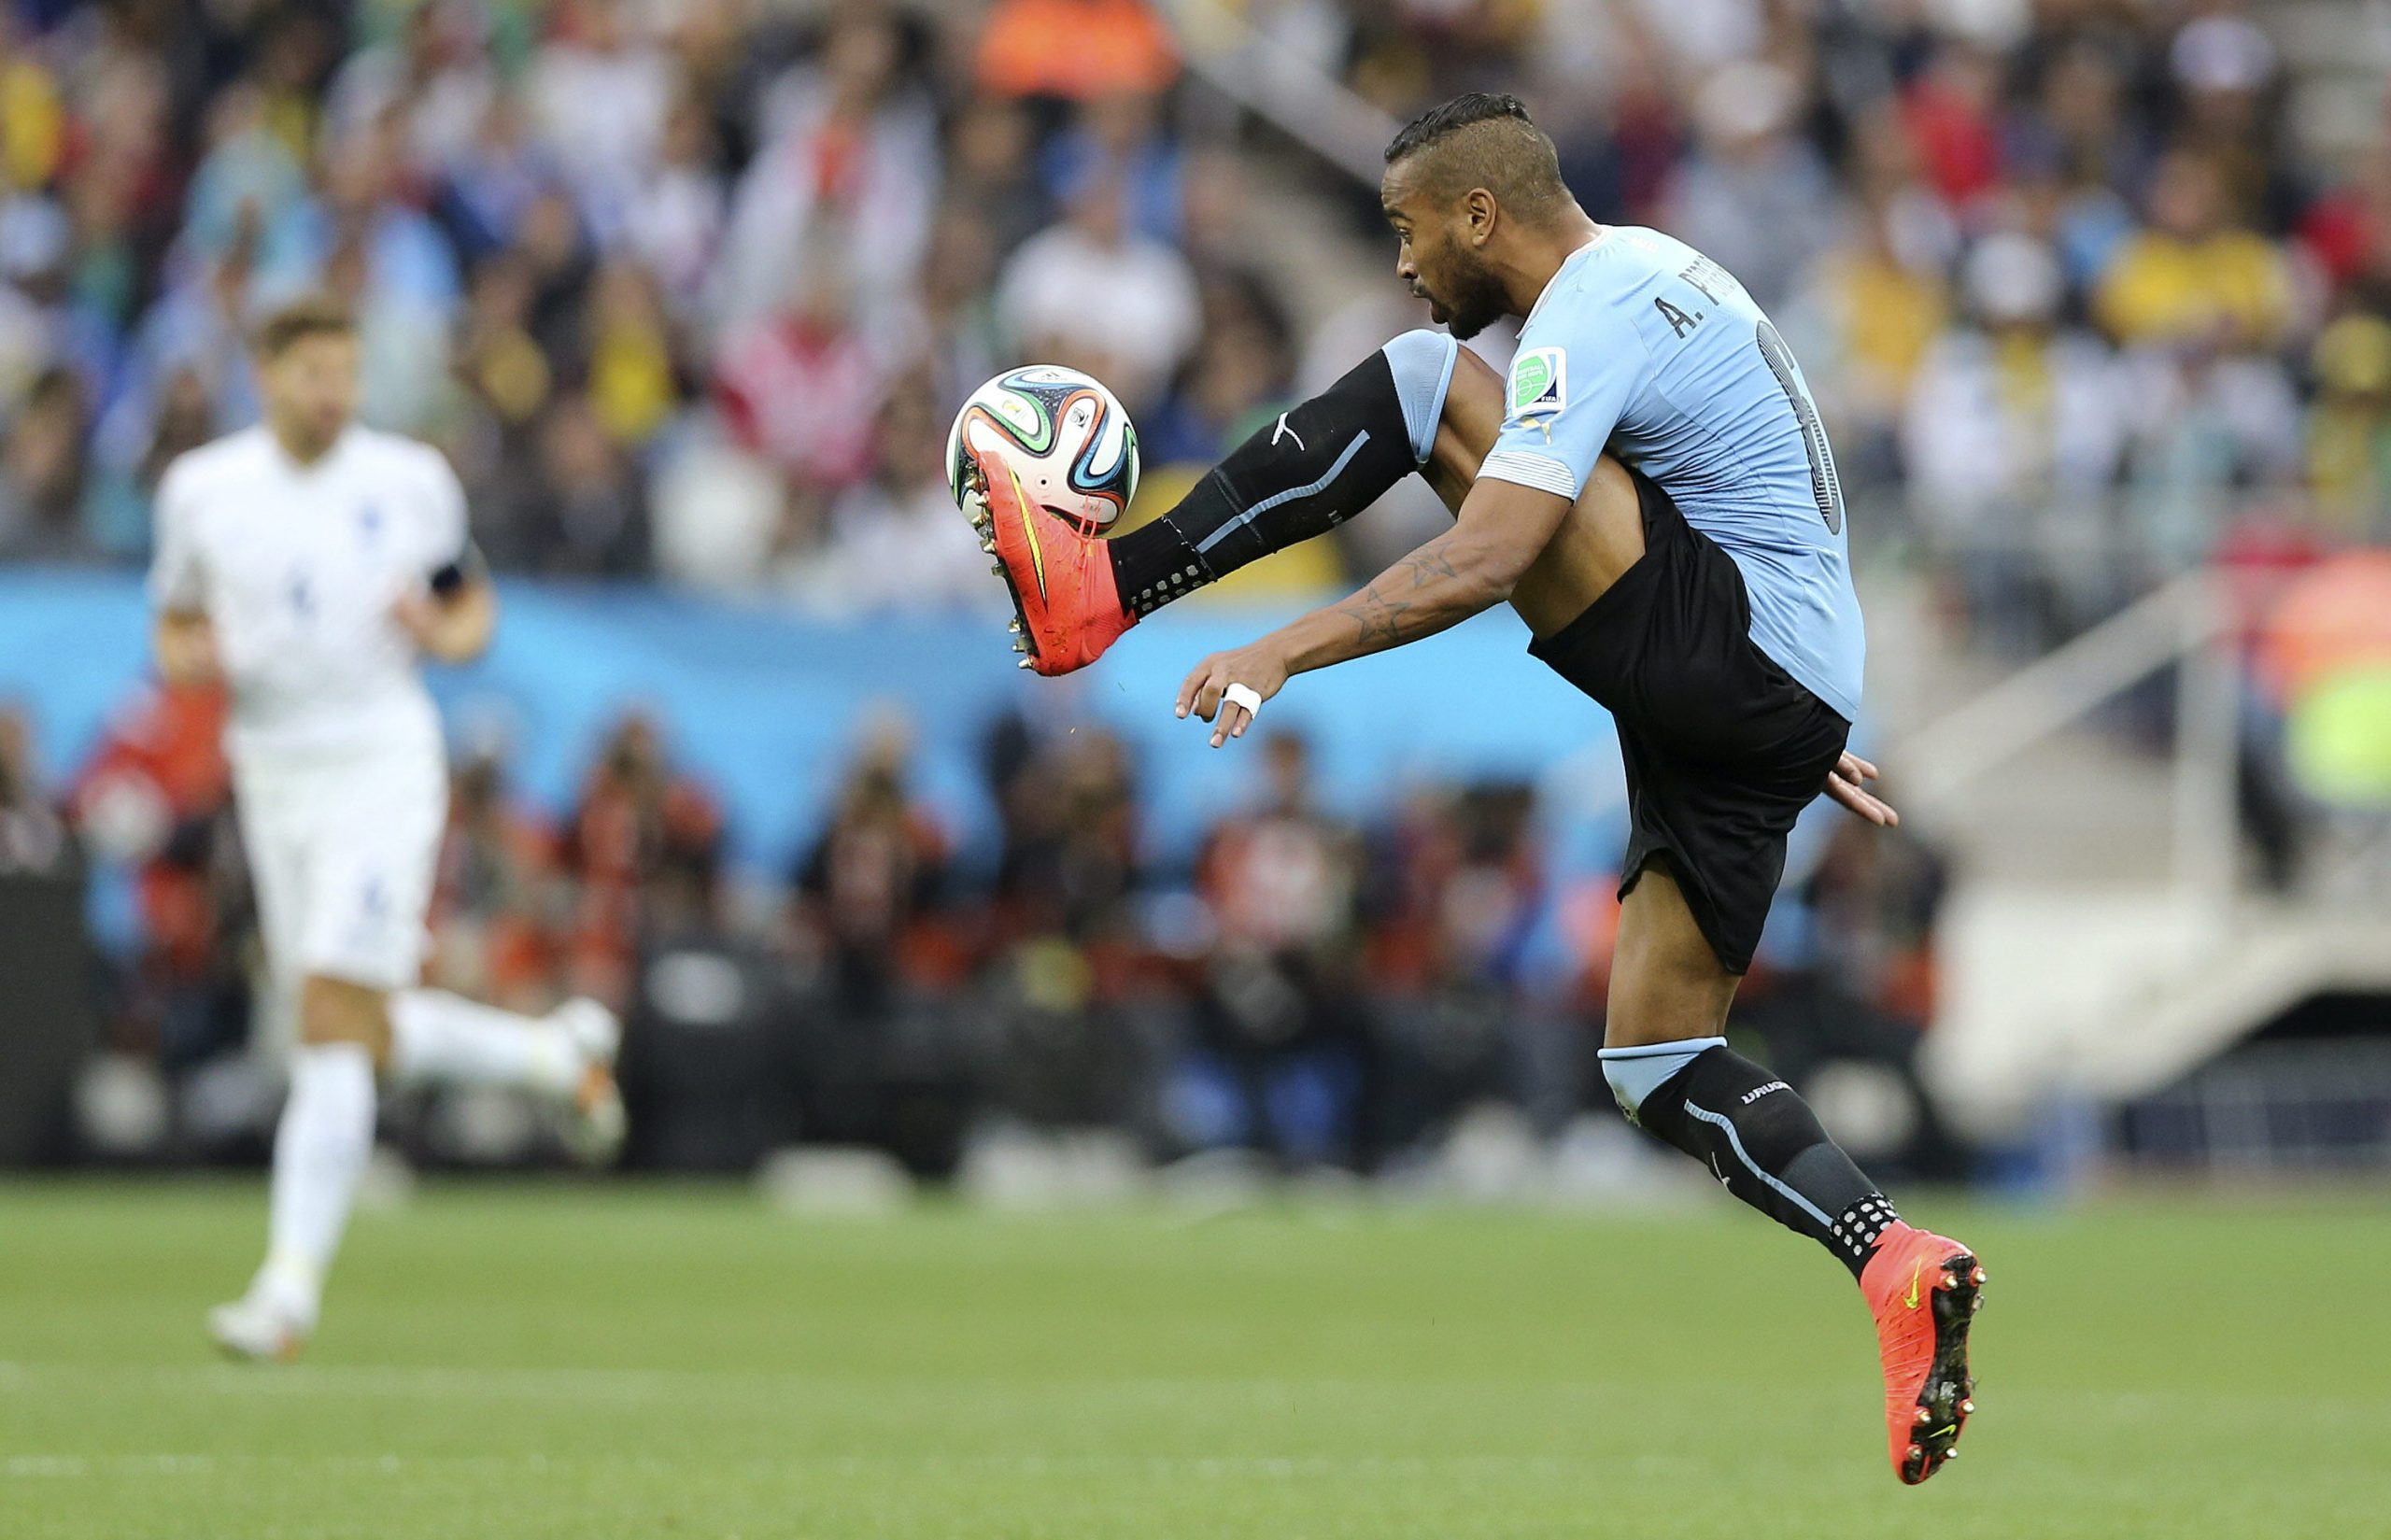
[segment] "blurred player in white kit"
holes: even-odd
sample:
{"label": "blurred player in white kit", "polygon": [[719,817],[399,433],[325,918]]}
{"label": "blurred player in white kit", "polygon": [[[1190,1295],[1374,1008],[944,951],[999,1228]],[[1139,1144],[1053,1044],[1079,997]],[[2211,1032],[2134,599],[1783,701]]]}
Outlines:
{"label": "blurred player in white kit", "polygon": [[463,489],[437,449],[354,423],[359,348],[351,320],[335,305],[309,300],[278,311],[261,327],[254,349],[266,420],[177,458],[160,483],[152,586],[160,671],[172,680],[221,677],[233,698],[227,743],[272,983],[295,1023],[287,1100],[275,1142],[267,1257],[245,1296],[210,1313],[210,1333],[227,1352],[252,1359],[292,1359],[315,1328],[324,1281],[374,1144],[378,1080],[516,1084],[553,1097],[577,1150],[601,1155],[621,1140],[622,1109],[611,1070],[619,1033],[614,1015],[591,1000],[570,1000],[546,1017],[527,1017],[417,986],[448,791],[444,737],[417,660],[468,661],[488,645],[496,599],[468,539]]}

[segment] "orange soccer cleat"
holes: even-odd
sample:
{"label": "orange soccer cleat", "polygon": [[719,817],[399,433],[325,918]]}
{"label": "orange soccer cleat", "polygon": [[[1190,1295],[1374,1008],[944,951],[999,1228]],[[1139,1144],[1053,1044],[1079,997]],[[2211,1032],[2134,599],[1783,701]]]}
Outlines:
{"label": "orange soccer cleat", "polygon": [[1015,650],[1026,654],[1021,666],[1049,676],[1066,674],[1091,663],[1135,623],[1121,602],[1111,555],[1103,540],[1083,535],[1076,526],[1035,504],[1000,452],[972,453],[963,505],[1012,594],[1017,615]]}
{"label": "orange soccer cleat", "polygon": [[1969,1331],[1987,1275],[1974,1254],[1958,1242],[1898,1222],[1884,1233],[1861,1274],[1860,1285],[1876,1322],[1885,1386],[1890,1459],[1901,1480],[1911,1486],[1925,1481],[1956,1453],[1955,1445],[1974,1407],[1967,1348]]}

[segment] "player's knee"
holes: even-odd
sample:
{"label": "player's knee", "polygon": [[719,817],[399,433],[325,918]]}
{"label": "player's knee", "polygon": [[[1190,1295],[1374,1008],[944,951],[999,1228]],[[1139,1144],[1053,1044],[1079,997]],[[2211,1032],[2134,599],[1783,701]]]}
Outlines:
{"label": "player's knee", "polygon": [[1733,1001],[1733,979],[1721,976],[1705,943],[1701,954],[1665,952],[1655,946],[1630,960],[1632,971],[1622,978],[1616,968],[1605,1023],[1604,1044],[1606,1049],[1630,1049],[1720,1036]]}
{"label": "player's knee", "polygon": [[302,985],[296,1028],[300,1042],[312,1046],[351,1042],[368,1048],[379,1060],[385,1053],[389,1033],[387,997],[382,991],[347,981],[318,975],[308,977]]}
{"label": "player's knee", "polygon": [[1724,1038],[1712,1037],[1656,1044],[1606,1047],[1599,1053],[1603,1074],[1622,1111],[1631,1119],[1638,1119],[1643,1105],[1661,1085],[1685,1072],[1708,1049],[1724,1046]]}
{"label": "player's knee", "polygon": [[1436,459],[1432,469],[1443,469],[1465,481],[1472,480],[1501,432],[1506,413],[1503,377],[1476,352],[1455,345],[1452,348],[1450,373],[1444,389],[1434,450]]}
{"label": "player's knee", "polygon": [[1382,350],[1394,381],[1415,461],[1423,464],[1430,459],[1454,373],[1458,345],[1450,334],[1422,329],[1405,332],[1385,345]]}

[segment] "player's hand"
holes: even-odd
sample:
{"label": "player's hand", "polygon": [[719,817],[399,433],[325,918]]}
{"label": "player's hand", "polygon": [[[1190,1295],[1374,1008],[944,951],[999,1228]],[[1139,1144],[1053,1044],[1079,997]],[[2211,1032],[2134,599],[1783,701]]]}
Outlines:
{"label": "player's hand", "polygon": [[1899,816],[1897,811],[1866,789],[1864,783],[1878,778],[1877,767],[1846,751],[1825,783],[1826,794],[1849,811],[1871,823],[1889,827],[1899,826]]}
{"label": "player's hand", "polygon": [[205,685],[219,681],[223,673],[214,629],[209,621],[197,613],[171,613],[161,617],[154,633],[155,649],[161,678],[173,685]]}
{"label": "player's hand", "polygon": [[441,608],[427,591],[410,589],[402,592],[392,602],[389,613],[392,619],[414,642],[418,650],[430,650],[441,622]]}
{"label": "player's hand", "polygon": [[1224,702],[1223,694],[1232,683],[1249,686],[1266,702],[1281,689],[1289,677],[1287,666],[1267,642],[1209,656],[1187,676],[1179,692],[1176,713],[1181,719],[1192,714],[1214,724],[1210,746],[1221,747],[1230,739],[1243,736],[1253,718],[1252,713],[1236,702]]}

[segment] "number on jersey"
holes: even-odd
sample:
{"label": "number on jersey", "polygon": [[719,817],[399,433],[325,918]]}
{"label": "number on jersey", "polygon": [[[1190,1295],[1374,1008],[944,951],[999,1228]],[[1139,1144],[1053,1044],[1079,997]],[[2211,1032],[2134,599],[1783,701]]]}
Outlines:
{"label": "number on jersey", "polygon": [[1767,365],[1786,395],[1804,437],[1817,505],[1830,533],[1841,534],[1844,524],[1844,505],[1838,477],[1818,411],[1798,375],[1790,352],[1774,325],[1762,318],[1756,326],[1756,343]]}

